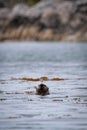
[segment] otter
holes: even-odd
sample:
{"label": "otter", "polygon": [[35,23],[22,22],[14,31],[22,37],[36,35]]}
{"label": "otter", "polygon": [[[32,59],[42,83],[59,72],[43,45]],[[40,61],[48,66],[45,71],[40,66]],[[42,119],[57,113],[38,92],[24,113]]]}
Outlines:
{"label": "otter", "polygon": [[36,88],[35,86],[36,90],[36,93],[34,94],[38,95],[42,95],[42,96],[50,94],[49,93],[49,89],[46,85],[41,83],[42,84],[39,84]]}

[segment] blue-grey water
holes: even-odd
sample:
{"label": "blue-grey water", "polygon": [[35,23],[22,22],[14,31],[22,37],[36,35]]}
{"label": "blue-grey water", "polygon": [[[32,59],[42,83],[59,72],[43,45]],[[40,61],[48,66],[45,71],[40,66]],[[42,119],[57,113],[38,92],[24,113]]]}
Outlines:
{"label": "blue-grey water", "polygon": [[[57,130],[87,130],[87,44],[83,43],[56,43],[51,42],[47,43],[39,42],[8,42],[10,41],[4,43],[0,43],[0,130]],[[65,80],[55,81],[44,81],[43,83],[47,85],[50,91],[50,95],[44,96],[34,95],[35,87],[42,82],[38,81],[37,82],[31,81],[23,81],[19,79],[24,77],[31,78],[38,78],[46,75],[49,79],[57,77],[62,78]],[[27,94],[26,91],[33,91],[33,93]]]}

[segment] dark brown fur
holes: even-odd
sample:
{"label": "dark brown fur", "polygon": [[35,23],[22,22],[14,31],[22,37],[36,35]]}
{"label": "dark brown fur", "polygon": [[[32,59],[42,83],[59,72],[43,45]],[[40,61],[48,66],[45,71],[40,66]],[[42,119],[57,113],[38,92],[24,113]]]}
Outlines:
{"label": "dark brown fur", "polygon": [[38,95],[42,95],[42,96],[50,94],[49,93],[49,89],[45,84],[41,84],[37,86],[36,89],[36,94]]}

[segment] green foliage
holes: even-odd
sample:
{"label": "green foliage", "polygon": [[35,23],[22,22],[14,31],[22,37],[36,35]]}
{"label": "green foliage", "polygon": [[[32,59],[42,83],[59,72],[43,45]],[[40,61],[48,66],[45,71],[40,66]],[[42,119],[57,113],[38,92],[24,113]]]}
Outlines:
{"label": "green foliage", "polygon": [[27,4],[32,5],[33,5],[40,1],[41,0],[26,0],[27,2]]}
{"label": "green foliage", "polygon": [[35,4],[40,1],[42,0],[3,0],[7,6],[11,7],[18,3],[24,3],[30,6],[34,5]]}

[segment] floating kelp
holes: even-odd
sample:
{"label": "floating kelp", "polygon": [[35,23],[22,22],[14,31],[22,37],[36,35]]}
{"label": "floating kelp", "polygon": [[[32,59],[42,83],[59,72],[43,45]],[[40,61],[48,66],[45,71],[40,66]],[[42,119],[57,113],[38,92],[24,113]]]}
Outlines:
{"label": "floating kelp", "polygon": [[65,80],[62,78],[57,77],[51,78],[49,78],[45,76],[36,78],[29,77],[31,78],[25,77],[19,78],[11,77],[10,79],[0,80],[1,85],[2,84],[5,84],[7,80],[8,81],[20,80],[25,81],[31,81],[35,82],[39,81],[43,82],[44,81],[56,81]]}
{"label": "floating kelp", "polygon": [[19,92],[15,91],[17,92],[6,92],[4,93],[9,95],[12,94],[25,94],[23,92]]}
{"label": "floating kelp", "polygon": [[73,100],[77,103],[79,103],[81,101],[80,98],[73,98]]}
{"label": "floating kelp", "polygon": [[30,78],[24,77],[19,79],[21,80],[32,81],[49,81],[50,80],[54,81],[65,80],[62,78],[57,78],[59,77],[49,79],[48,77],[44,76],[45,77],[35,78]]}
{"label": "floating kelp", "polygon": [[40,77],[40,80],[45,81],[49,80],[48,77],[44,76],[45,77]]}
{"label": "floating kelp", "polygon": [[0,98],[0,101],[2,101],[6,100],[6,98]]}
{"label": "floating kelp", "polygon": [[17,95],[22,94],[34,94],[34,91],[26,91],[22,92],[3,92],[8,95],[13,94],[19,94]]}
{"label": "floating kelp", "polygon": [[65,80],[62,78],[57,78],[59,77],[55,78],[50,79],[54,81]]}
{"label": "floating kelp", "polygon": [[21,80],[32,81],[40,81],[40,79],[38,78],[28,78],[24,77],[19,80]]}
{"label": "floating kelp", "polygon": [[[65,79],[57,77],[49,78],[46,76],[42,76],[44,77],[36,78],[30,78],[32,77],[28,78],[29,77],[18,78],[12,77],[11,79],[7,79],[3,80],[5,79],[1,80],[0,79],[0,83],[3,84],[6,82],[4,81],[15,80],[19,80],[32,81],[50,81],[48,80],[55,81],[66,80],[70,80],[67,78]],[[73,79],[82,80],[87,80],[87,78],[75,78]]]}
{"label": "floating kelp", "polygon": [[33,94],[35,92],[31,91],[26,91],[23,93],[28,94]]}
{"label": "floating kelp", "polygon": [[63,102],[63,100],[61,99],[55,99],[51,101],[58,102]]}

